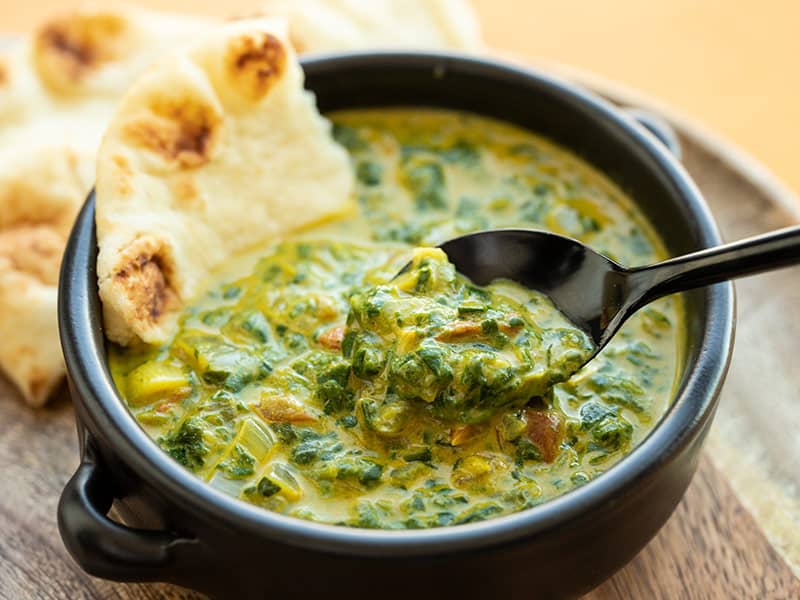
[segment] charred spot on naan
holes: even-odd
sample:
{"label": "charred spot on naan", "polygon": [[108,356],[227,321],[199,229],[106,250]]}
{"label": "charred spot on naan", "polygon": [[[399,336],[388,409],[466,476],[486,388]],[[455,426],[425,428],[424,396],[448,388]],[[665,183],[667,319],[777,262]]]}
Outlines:
{"label": "charred spot on naan", "polygon": [[174,261],[168,246],[159,239],[149,235],[137,238],[120,256],[119,265],[112,277],[110,284],[127,304],[131,321],[145,327],[157,325],[163,315],[179,306],[179,299],[172,284],[174,269]]}
{"label": "charred spot on naan", "polygon": [[223,118],[221,114],[212,106],[196,98],[186,97],[156,98],[151,104],[149,112],[130,121],[125,128],[125,133],[134,143],[147,149],[159,156],[164,162],[177,165],[181,168],[195,168],[209,162]]}
{"label": "charred spot on naan", "polygon": [[131,166],[128,160],[125,156],[119,155],[114,155],[111,159],[114,165],[119,171],[121,173],[127,176],[131,176],[133,173]]}
{"label": "charred spot on naan", "polygon": [[259,32],[236,37],[229,43],[225,61],[227,72],[241,95],[254,102],[264,97],[275,84],[282,78],[287,66],[287,51],[285,45],[278,37],[267,32]]}
{"label": "charred spot on naan", "polygon": [[41,80],[54,92],[65,93],[79,89],[80,83],[108,63],[118,59],[124,55],[127,41],[131,34],[129,21],[119,15],[99,13],[89,14],[75,14],[55,19],[43,26],[34,37],[33,47],[34,63]]}
{"label": "charred spot on naan", "polygon": [[121,197],[129,197],[133,195],[133,187],[132,183],[133,175],[133,171],[127,157],[120,155],[111,156],[111,161],[115,171],[115,175],[114,179],[117,191]]}
{"label": "charred spot on naan", "polygon": [[201,207],[202,200],[201,195],[196,182],[189,176],[179,176],[171,182],[170,187],[174,197],[176,205],[184,209],[192,209]]}

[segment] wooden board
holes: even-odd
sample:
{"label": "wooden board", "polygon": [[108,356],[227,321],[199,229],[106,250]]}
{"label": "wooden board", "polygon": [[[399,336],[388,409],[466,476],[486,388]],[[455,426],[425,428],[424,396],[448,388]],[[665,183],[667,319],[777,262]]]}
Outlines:
{"label": "wooden board", "polygon": [[[77,465],[77,443],[71,409],[65,390],[51,406],[37,411],[25,408],[6,383],[0,382],[0,561],[0,599],[34,598],[68,600],[95,598],[133,600],[163,598],[199,599],[197,594],[171,586],[118,584],[88,577],[70,560],[57,532],[55,512],[59,493]],[[800,582],[771,545],[718,469],[704,456],[699,471],[681,504],[662,531],[627,567],[587,597],[595,600],[626,598],[800,598]],[[733,238],[791,223],[794,218],[789,208],[781,203],[779,189],[741,161],[683,131],[684,161],[708,198],[727,236]],[[789,303],[791,290],[800,295],[795,270],[772,276],[760,284],[749,283],[740,287],[739,309],[754,309],[769,295]],[[776,325],[773,335],[785,337],[759,352],[781,352],[796,346],[796,332]],[[748,376],[748,347],[738,346],[732,379],[739,382]],[[722,402],[753,403],[753,399],[726,388]],[[752,319],[741,319],[738,338],[749,339],[748,329],[764,324]],[[773,297],[772,308],[776,317],[798,309],[779,305]],[[774,380],[789,376],[788,387],[800,380],[779,371],[770,376]],[[784,296],[770,292],[779,288]]]}

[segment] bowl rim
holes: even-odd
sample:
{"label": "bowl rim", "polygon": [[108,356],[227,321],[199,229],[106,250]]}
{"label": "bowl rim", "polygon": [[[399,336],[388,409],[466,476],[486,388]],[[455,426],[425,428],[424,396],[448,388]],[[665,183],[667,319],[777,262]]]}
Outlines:
{"label": "bowl rim", "polygon": [[[717,284],[703,290],[706,320],[696,363],[687,366],[687,375],[670,408],[650,434],[606,473],[577,488],[534,507],[479,523],[422,530],[371,530],[316,523],[272,512],[219,492],[172,460],[141,428],[116,391],[106,365],[104,340],[96,338],[94,326],[102,318],[97,312],[95,265],[88,262],[96,257],[94,218],[94,189],[79,215],[65,251],[59,287],[59,325],[62,346],[78,415],[89,422],[91,436],[99,434],[113,445],[113,450],[134,473],[199,517],[298,547],[344,555],[396,557],[406,558],[467,551],[502,544],[544,533],[580,517],[591,508],[609,503],[637,482],[643,483],[694,441],[696,434],[712,416],[730,359],[734,329],[734,296],[732,283]],[[647,131],[613,105],[590,92],[538,70],[498,60],[443,52],[355,52],[317,55],[301,60],[305,70],[345,69],[365,65],[388,67],[399,64],[482,73],[490,72],[505,78],[533,81],[581,103],[643,149],[679,191],[694,219],[697,235],[705,246],[721,244],[720,235],[706,202],[682,165]]]}

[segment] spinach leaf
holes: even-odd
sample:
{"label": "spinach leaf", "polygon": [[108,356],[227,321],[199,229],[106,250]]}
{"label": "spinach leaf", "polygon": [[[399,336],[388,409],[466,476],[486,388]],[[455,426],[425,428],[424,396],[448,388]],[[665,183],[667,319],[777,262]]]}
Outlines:
{"label": "spinach leaf", "polygon": [[204,466],[208,449],[204,442],[203,427],[202,421],[196,418],[190,418],[183,422],[177,430],[158,440],[160,445],[171,457],[184,466],[194,471],[198,470]]}

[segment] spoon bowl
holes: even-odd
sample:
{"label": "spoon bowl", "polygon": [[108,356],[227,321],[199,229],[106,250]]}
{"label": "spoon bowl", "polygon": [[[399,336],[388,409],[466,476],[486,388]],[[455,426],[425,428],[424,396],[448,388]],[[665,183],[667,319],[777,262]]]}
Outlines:
{"label": "spoon bowl", "polygon": [[496,279],[506,279],[545,294],[570,321],[590,335],[598,352],[622,323],[615,323],[613,329],[609,326],[620,313],[627,283],[626,269],[575,239],[539,230],[503,229],[475,233],[448,240],[439,246],[460,273],[478,285],[487,285]]}
{"label": "spoon bowl", "polygon": [[439,245],[459,272],[479,285],[485,285],[497,279],[506,279],[545,294],[570,321],[590,335],[596,347],[586,362],[596,356],[632,314],[651,301],[669,294],[790,265],[800,263],[800,227],[792,227],[689,254],[644,267],[626,268],[611,260],[577,240],[541,230],[503,229],[478,232],[449,240]]}

